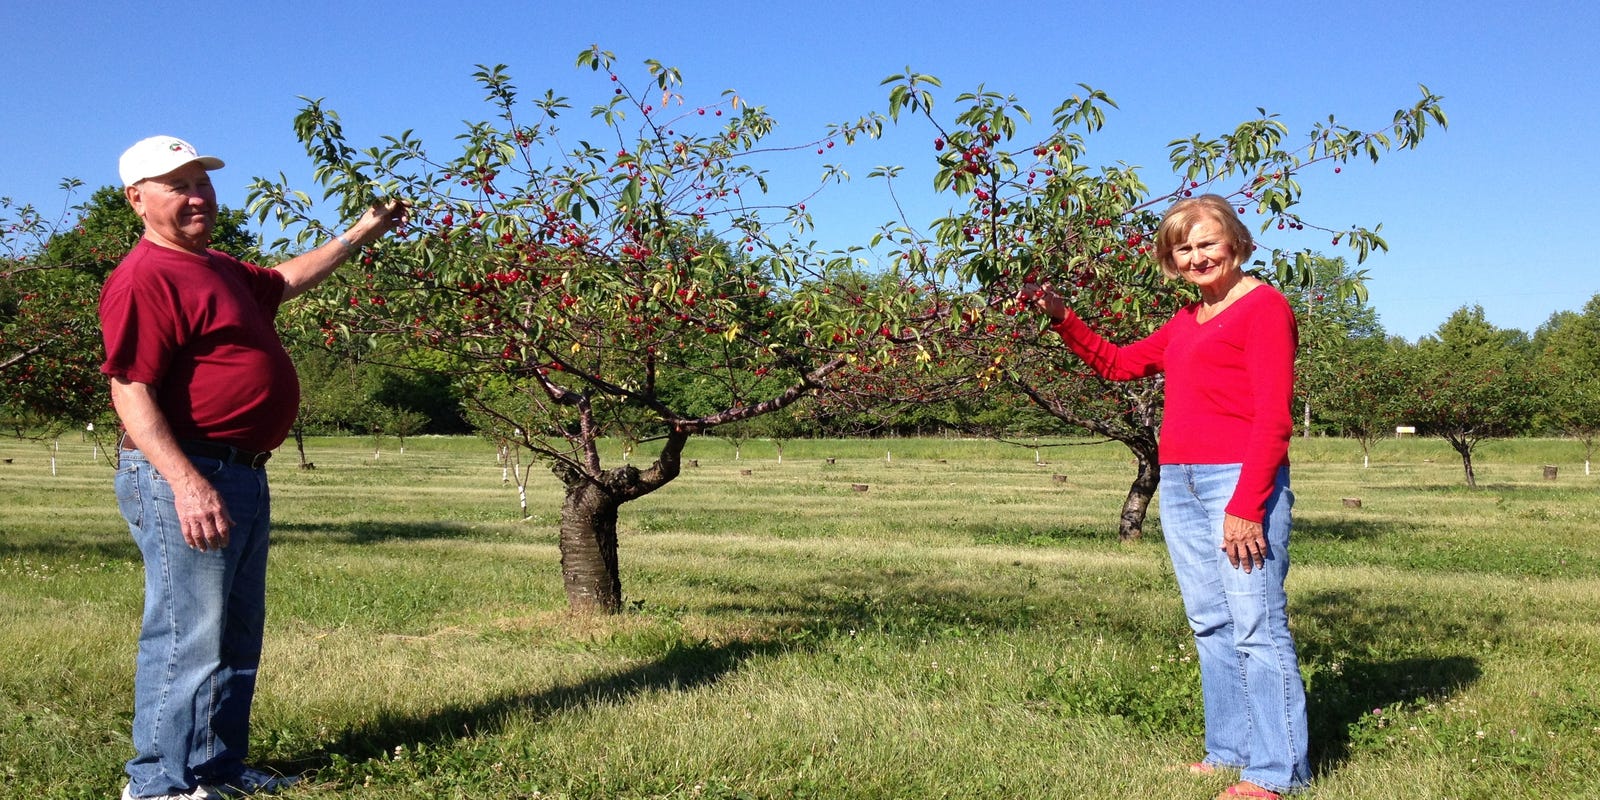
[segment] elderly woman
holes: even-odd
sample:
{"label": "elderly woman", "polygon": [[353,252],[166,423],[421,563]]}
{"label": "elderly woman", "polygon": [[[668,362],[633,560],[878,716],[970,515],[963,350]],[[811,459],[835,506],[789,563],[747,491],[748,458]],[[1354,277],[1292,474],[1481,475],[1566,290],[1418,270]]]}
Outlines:
{"label": "elderly woman", "polygon": [[1164,419],[1159,438],[1161,524],[1197,648],[1205,715],[1205,757],[1187,768],[1198,775],[1238,769],[1240,779],[1218,798],[1276,798],[1309,782],[1305,697],[1287,617],[1285,589],[1292,503],[1287,454],[1292,429],[1291,400],[1297,333],[1292,310],[1282,293],[1241,271],[1254,240],[1229,203],[1214,194],[1178,201],[1168,210],[1156,233],[1156,254],[1164,273],[1197,286],[1200,296],[1147,338],[1118,347],[1095,333],[1048,287],[1025,286],[1025,297],[1047,316],[1070,349],[1105,379],[1130,380],[1165,372]]}

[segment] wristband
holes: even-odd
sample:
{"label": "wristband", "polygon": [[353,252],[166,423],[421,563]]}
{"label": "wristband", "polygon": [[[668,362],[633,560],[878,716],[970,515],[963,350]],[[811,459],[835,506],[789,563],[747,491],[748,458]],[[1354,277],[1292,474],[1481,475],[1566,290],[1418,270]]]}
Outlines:
{"label": "wristband", "polygon": [[358,248],[348,239],[342,234],[334,235],[334,240],[343,246],[347,251],[353,251]]}

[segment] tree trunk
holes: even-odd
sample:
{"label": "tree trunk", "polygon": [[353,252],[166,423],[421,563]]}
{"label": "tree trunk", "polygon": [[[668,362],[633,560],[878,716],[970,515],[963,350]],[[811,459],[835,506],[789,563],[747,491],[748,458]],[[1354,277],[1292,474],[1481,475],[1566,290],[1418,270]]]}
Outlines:
{"label": "tree trunk", "polygon": [[618,512],[622,504],[646,495],[667,484],[680,474],[681,454],[688,438],[687,431],[675,430],[668,435],[656,462],[643,471],[629,464],[609,471],[598,469],[598,459],[588,463],[558,462],[551,467],[566,487],[560,522],[560,546],[563,581],[570,609],[576,613],[611,614],[622,611],[623,597],[618,554]]}
{"label": "tree trunk", "polygon": [[1150,503],[1159,484],[1158,450],[1154,442],[1125,442],[1134,455],[1138,466],[1136,476],[1125,499],[1119,521],[1119,540],[1123,542],[1137,541],[1142,538],[1142,525],[1147,515]]}
{"label": "tree trunk", "polygon": [[[1158,426],[1163,378],[1157,377],[1149,381],[1136,382],[1141,386],[1125,390],[1125,405],[1118,416],[1106,418],[1079,414],[1078,410],[1043,394],[1028,382],[1012,380],[1012,384],[1038,406],[1054,417],[1123,443],[1135,455],[1137,472],[1124,503],[1118,526],[1119,541],[1136,541],[1142,537],[1142,525],[1159,482],[1159,463]],[[1036,462],[1042,458],[1036,448]]]}
{"label": "tree trunk", "polygon": [[1472,461],[1472,448],[1463,443],[1456,442],[1452,442],[1453,446],[1461,456],[1464,468],[1465,476],[1467,485],[1471,488],[1476,488],[1475,476]]}
{"label": "tree trunk", "polygon": [[600,486],[587,480],[568,485],[562,509],[560,527],[560,546],[563,580],[570,607],[574,612],[608,614],[619,612],[622,607],[622,594],[618,559],[617,523],[619,502],[609,496]]}

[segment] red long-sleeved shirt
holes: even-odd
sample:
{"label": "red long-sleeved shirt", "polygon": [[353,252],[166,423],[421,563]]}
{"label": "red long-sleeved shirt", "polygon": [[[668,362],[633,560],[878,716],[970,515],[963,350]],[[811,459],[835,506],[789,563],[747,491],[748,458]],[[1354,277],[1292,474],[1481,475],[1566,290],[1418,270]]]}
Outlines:
{"label": "red long-sleeved shirt", "polygon": [[1102,377],[1112,380],[1130,380],[1165,372],[1164,418],[1159,435],[1159,461],[1163,464],[1242,464],[1242,473],[1226,513],[1260,523],[1279,467],[1287,465],[1292,419],[1293,366],[1297,344],[1297,329],[1292,310],[1283,295],[1267,285],[1254,288],[1204,324],[1197,321],[1198,303],[1185,307],[1148,338],[1120,347],[1095,333],[1071,311],[1054,329],[1072,350]]}

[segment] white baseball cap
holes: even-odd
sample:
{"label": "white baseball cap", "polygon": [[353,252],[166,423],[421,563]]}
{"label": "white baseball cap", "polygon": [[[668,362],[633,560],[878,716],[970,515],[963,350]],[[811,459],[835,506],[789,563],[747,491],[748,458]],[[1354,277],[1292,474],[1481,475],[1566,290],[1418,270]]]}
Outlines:
{"label": "white baseball cap", "polygon": [[126,150],[119,159],[119,174],[125,186],[130,186],[142,180],[166,174],[189,163],[198,161],[206,170],[214,170],[224,166],[224,162],[215,156],[201,156],[191,144],[179,138],[163,135],[143,139]]}

